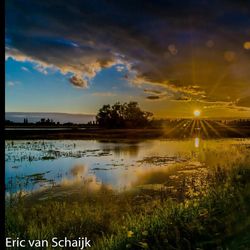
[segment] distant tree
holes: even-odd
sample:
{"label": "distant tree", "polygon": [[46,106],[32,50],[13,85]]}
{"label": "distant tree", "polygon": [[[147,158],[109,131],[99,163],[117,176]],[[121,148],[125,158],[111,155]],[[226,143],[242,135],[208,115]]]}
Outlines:
{"label": "distant tree", "polygon": [[5,125],[9,125],[14,124],[14,122],[9,120],[5,120]]}
{"label": "distant tree", "polygon": [[113,105],[114,106],[107,105],[103,105],[103,106],[99,111],[96,117],[96,121],[97,123],[100,127],[111,128],[136,128],[148,126],[150,122],[150,118],[152,115],[152,113],[143,111],[139,107],[137,102],[132,102],[121,104],[118,102]]}
{"label": "distant tree", "polygon": [[46,118],[41,118],[40,121],[36,122],[37,125],[47,125],[45,126],[50,125],[48,126],[53,125],[60,125],[60,124],[58,121],[57,123],[52,120],[54,119],[48,119],[50,118],[44,119]]}
{"label": "distant tree", "polygon": [[75,124],[71,122],[67,122],[62,124],[65,126],[71,126]]}

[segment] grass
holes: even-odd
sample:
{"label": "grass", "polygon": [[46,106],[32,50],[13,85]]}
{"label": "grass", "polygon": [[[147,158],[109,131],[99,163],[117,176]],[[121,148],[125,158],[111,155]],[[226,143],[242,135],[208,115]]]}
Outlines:
{"label": "grass", "polygon": [[[207,150],[205,157],[202,153],[206,167],[189,166],[181,170],[175,165],[166,171],[160,168],[147,170],[142,170],[141,175],[143,182],[128,191],[118,192],[104,185],[89,182],[79,185],[56,186],[52,188],[35,192],[31,195],[27,195],[23,192],[12,194],[6,197],[5,232],[8,237],[24,239],[46,239],[50,241],[52,237],[76,239],[82,236],[87,236],[94,244],[92,249],[105,250],[136,249],[150,249],[154,250],[167,249],[250,249],[250,160],[249,151],[226,151],[222,154],[218,151]],[[142,164],[161,161],[164,159],[147,158]],[[164,176],[165,183],[158,184],[160,176]],[[171,185],[175,191],[170,193],[167,185]],[[40,174],[31,177],[41,179]],[[186,165],[186,161],[181,163]],[[179,178],[170,178],[174,176]]]}
{"label": "grass", "polygon": [[250,242],[249,228],[250,229],[249,207],[245,204],[249,202],[250,195],[248,191],[244,198],[240,192],[247,191],[244,189],[235,190],[221,187],[217,192],[212,192],[202,199],[189,201],[184,202],[180,204],[170,201],[164,203],[151,214],[142,214],[128,219],[129,223],[125,227],[129,230],[126,238],[126,230],[120,229],[116,235],[112,237],[105,237],[98,245],[97,249],[155,249],[216,249],[220,247],[224,249],[246,249]]}

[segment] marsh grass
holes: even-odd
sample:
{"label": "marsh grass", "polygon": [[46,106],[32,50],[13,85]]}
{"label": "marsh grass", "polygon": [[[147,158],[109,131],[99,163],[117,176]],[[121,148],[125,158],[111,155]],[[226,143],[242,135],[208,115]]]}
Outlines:
{"label": "marsh grass", "polygon": [[[77,192],[67,196],[58,196],[57,200],[53,195],[53,191],[47,192],[45,197],[38,193],[32,197],[26,197],[20,192],[6,198],[6,214],[5,219],[6,235],[10,237],[18,237],[24,239],[50,239],[56,236],[60,238],[66,237],[73,239],[83,236],[89,237],[94,243],[94,249],[197,249],[249,249],[250,237],[250,165],[241,163],[229,169],[224,167],[218,166],[207,174],[207,185],[203,185],[198,188],[194,183],[177,191],[184,194],[174,197],[163,195],[164,189],[151,190],[137,189],[120,193],[112,190],[103,185],[95,190],[81,189],[81,193]],[[181,181],[183,186],[187,182]]]}
{"label": "marsh grass", "polygon": [[[250,188],[249,181],[250,173],[249,169],[242,168],[236,172],[228,174],[225,173],[225,179],[215,177],[214,181],[207,192],[201,197],[186,200],[180,203],[168,200],[156,207],[152,214],[142,213],[137,215],[129,216],[128,222],[124,229],[122,228],[114,235],[101,239],[95,249],[194,249],[249,249],[250,243]],[[218,178],[221,183],[218,185]],[[243,171],[245,176],[242,175]]]}

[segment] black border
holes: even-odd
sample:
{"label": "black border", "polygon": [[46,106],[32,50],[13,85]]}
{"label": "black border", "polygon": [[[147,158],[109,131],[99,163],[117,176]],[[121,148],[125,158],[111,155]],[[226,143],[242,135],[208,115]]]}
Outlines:
{"label": "black border", "polygon": [[2,249],[5,249],[5,226],[4,228],[5,222],[5,135],[4,131],[5,117],[5,27],[6,29],[5,22],[5,1],[1,1],[2,6],[0,11],[3,13],[0,13],[1,19],[2,28],[1,31],[2,31],[1,36],[2,34],[1,40],[2,44],[1,55],[2,59],[1,72],[1,91],[0,95],[1,105],[1,126],[0,139],[1,147],[0,145],[1,152],[1,156],[2,158],[0,168],[1,166],[1,200],[0,205],[1,211],[1,221],[0,225],[1,229],[1,243]]}

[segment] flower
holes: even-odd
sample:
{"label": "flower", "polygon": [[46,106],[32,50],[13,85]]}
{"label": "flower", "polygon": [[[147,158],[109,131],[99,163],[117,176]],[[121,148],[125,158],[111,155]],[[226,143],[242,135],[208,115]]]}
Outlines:
{"label": "flower", "polygon": [[132,231],[128,231],[127,234],[127,236],[128,238],[132,237],[134,233]]}

